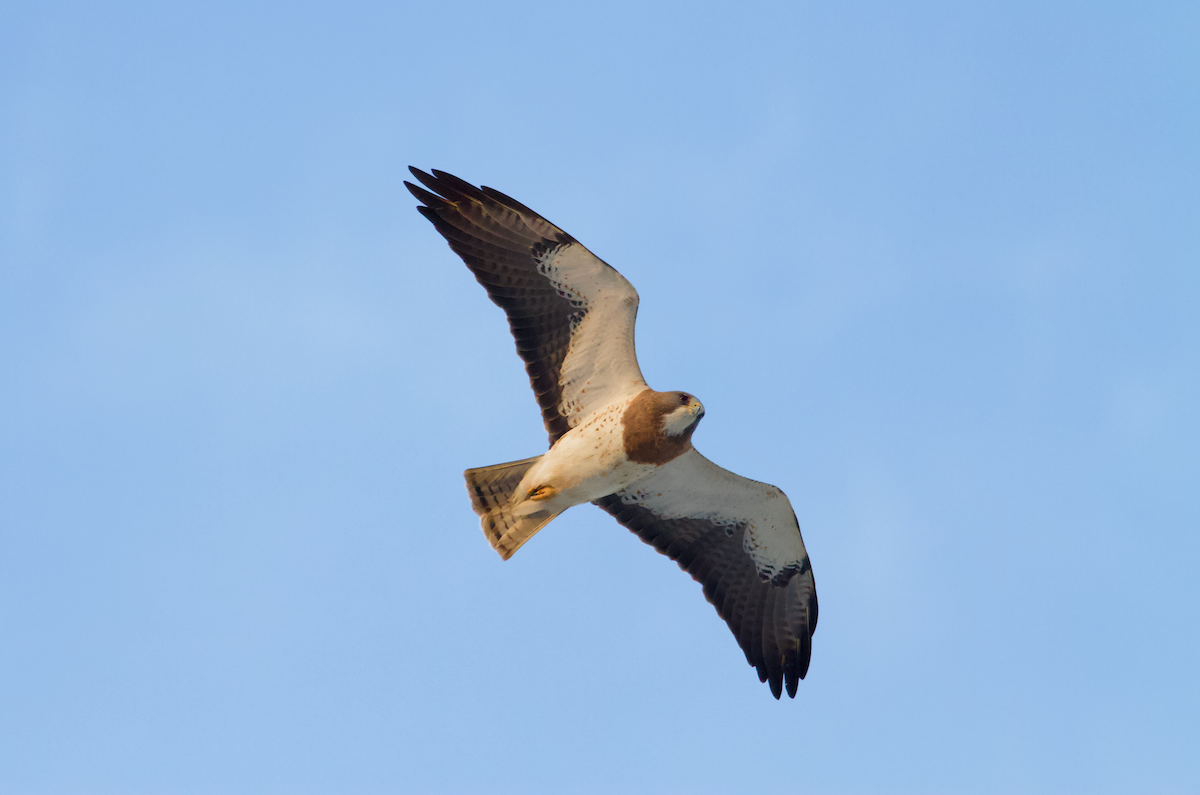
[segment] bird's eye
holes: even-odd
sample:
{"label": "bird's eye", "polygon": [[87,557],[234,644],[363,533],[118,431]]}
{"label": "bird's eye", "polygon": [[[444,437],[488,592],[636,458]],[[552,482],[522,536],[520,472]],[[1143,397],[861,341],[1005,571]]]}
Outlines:
{"label": "bird's eye", "polygon": [[680,404],[685,406],[689,404],[690,400],[690,395],[680,393]]}

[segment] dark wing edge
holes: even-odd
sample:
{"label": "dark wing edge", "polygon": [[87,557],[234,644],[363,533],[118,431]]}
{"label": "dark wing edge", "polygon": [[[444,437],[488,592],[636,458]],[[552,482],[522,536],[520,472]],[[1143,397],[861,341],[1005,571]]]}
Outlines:
{"label": "dark wing edge", "polygon": [[577,323],[582,312],[537,271],[537,256],[555,248],[577,243],[571,236],[515,200],[487,187],[478,188],[450,174],[434,169],[430,175],[410,166],[411,173],[428,191],[406,181],[405,185],[423,205],[417,208],[462,258],[492,300],[505,311],[516,345],[536,396],[551,443],[569,430],[568,420],[559,412],[562,394],[560,373],[570,342],[573,318]]}
{"label": "dark wing edge", "polygon": [[662,554],[667,555],[702,585],[704,596],[730,628],[761,682],[769,682],[773,696],[780,700],[784,685],[790,698],[795,698],[799,681],[807,675],[811,657],[811,639],[817,625],[818,605],[814,578],[808,560],[783,583],[761,580],[749,555],[743,550],[741,528],[722,526],[708,520],[691,518],[663,519],[641,505],[626,504],[614,493],[594,502]]}

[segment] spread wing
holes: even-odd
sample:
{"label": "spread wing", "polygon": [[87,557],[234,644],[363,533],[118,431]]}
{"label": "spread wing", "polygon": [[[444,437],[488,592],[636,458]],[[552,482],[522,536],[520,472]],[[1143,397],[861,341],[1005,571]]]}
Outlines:
{"label": "spread wing", "polygon": [[704,595],[727,623],[763,683],[769,681],[773,695],[779,699],[785,681],[789,696],[794,698],[799,681],[807,674],[818,613],[817,599],[811,567],[791,504],[779,488],[738,476],[714,464],[692,449],[632,486],[595,502],[660,552],[669,556],[703,586]]}
{"label": "spread wing", "polygon": [[417,208],[447,240],[486,289],[491,300],[505,310],[513,336],[541,408],[551,444],[595,410],[622,396],[645,388],[634,350],[634,326],[639,298],[629,281],[567,234],[536,213],[502,193],[486,187],[478,188],[437,169],[431,175],[410,167],[410,171],[429,191],[407,182],[406,186],[424,205]]}

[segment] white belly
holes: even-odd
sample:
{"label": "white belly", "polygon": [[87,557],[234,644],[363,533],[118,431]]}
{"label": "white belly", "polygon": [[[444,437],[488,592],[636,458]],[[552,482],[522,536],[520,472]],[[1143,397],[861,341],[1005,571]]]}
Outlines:
{"label": "white belly", "polygon": [[630,462],[625,454],[622,418],[631,398],[626,398],[604,408],[567,433],[529,470],[514,496],[521,501],[533,489],[546,485],[552,486],[558,493],[548,500],[527,504],[530,510],[564,510],[568,507],[592,501],[617,491],[643,478],[656,469],[655,465]]}

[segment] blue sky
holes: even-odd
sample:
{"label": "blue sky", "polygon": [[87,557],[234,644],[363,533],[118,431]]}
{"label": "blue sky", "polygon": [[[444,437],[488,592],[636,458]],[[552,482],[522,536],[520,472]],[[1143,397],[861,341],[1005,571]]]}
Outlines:
{"label": "blue sky", "polygon": [[[17,793],[752,792],[1186,792],[1200,790],[1199,586],[1200,530],[1200,8],[1190,3],[617,4],[5,4],[0,15],[0,791]],[[652,387],[692,391],[708,409],[694,442],[720,465],[787,490],[804,529],[822,605],[811,668],[795,701],[774,701],[693,581],[595,508],[573,508],[505,563],[485,543],[462,487],[461,470],[541,453],[546,436],[503,318],[402,189],[408,163],[491,185],[538,210],[623,272],[640,291],[639,357]]]}

